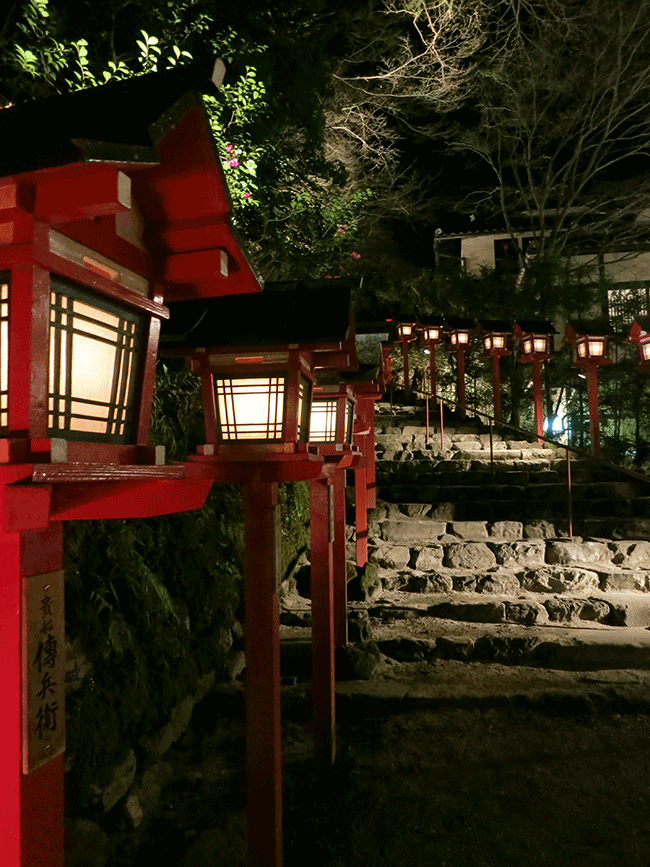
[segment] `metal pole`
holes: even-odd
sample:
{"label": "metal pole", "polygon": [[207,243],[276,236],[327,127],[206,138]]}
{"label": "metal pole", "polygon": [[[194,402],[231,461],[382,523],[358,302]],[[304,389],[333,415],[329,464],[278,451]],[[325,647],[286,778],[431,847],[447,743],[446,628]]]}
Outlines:
{"label": "metal pole", "polygon": [[492,357],[493,403],[494,407],[494,416],[498,427],[500,427],[502,418],[501,415],[501,396],[500,373],[500,362],[499,355],[495,353]]}

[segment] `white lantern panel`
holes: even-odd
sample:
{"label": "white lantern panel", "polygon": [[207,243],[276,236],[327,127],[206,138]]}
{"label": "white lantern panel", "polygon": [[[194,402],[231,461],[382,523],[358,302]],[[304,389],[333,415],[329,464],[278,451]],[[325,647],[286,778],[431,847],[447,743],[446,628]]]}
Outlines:
{"label": "white lantern panel", "polygon": [[337,432],[338,400],[323,400],[315,399],[312,403],[310,421],[310,425],[309,442],[336,442]]}
{"label": "white lantern panel", "polygon": [[531,338],[525,338],[523,344],[524,354],[528,355],[532,352],[533,348],[533,342]]}
{"label": "white lantern panel", "polygon": [[493,348],[497,349],[501,349],[505,348],[505,336],[501,334],[496,334],[492,336]]}
{"label": "white lantern panel", "polygon": [[8,394],[9,384],[8,380],[9,360],[9,274],[5,272],[0,274],[0,428],[8,428]]}
{"label": "white lantern panel", "polygon": [[604,338],[594,337],[589,337],[589,352],[590,356],[601,357],[604,355]]}
{"label": "white lantern panel", "polygon": [[133,405],[142,314],[94,295],[83,289],[53,277],[50,310],[48,412],[48,428],[51,434],[77,439],[99,439],[115,442],[127,441],[130,416],[128,410]]}
{"label": "white lantern panel", "polygon": [[535,352],[540,353],[545,353],[547,350],[547,341],[546,337],[540,336],[535,336],[533,339],[533,348]]}
{"label": "white lantern panel", "polygon": [[650,360],[650,341],[646,341],[639,344],[641,352],[642,360],[646,361]]}
{"label": "white lantern panel", "polygon": [[259,376],[261,377],[238,378],[215,378],[215,393],[217,405],[217,416],[221,441],[254,440],[266,441],[283,439],[284,400],[286,380],[284,376]]}
{"label": "white lantern panel", "polygon": [[484,339],[484,346],[485,350],[490,351],[492,348],[492,337],[488,335]]}
{"label": "white lantern panel", "polygon": [[468,344],[469,340],[469,333],[465,331],[459,331],[458,334],[458,343],[461,344]]}
{"label": "white lantern panel", "polygon": [[587,349],[586,344],[583,339],[583,341],[578,342],[577,347],[577,351],[578,357],[586,357],[587,353]]}

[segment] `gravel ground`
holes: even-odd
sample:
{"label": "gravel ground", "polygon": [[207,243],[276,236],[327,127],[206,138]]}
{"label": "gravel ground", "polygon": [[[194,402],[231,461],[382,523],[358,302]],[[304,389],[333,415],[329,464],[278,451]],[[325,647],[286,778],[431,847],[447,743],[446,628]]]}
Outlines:
{"label": "gravel ground", "polygon": [[[601,697],[595,704],[562,676],[560,691],[551,674],[540,672],[539,690],[531,688],[529,701],[493,691],[500,666],[464,667],[467,689],[462,697],[458,692],[459,671],[440,665],[439,682],[455,685],[456,694],[428,707],[417,701],[384,699],[381,684],[391,695],[399,676],[413,688],[424,675],[416,668],[385,671],[373,684],[349,684],[338,705],[338,757],[331,771],[317,773],[313,768],[305,686],[287,691],[283,727],[284,763],[284,867],[433,867],[648,867],[650,860],[650,722],[645,679],[636,672],[598,672],[574,676]],[[111,835],[110,867],[148,867],[152,863],[174,867],[239,867],[244,864],[245,831],[244,732],[240,701],[215,694],[197,706],[190,730],[166,755],[174,771],[153,818],[135,832],[126,832],[118,822]]]}

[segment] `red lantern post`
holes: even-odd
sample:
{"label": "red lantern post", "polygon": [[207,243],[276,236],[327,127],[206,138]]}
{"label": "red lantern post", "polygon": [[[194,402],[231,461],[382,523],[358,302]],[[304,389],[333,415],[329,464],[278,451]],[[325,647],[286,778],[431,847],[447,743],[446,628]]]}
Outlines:
{"label": "red lantern post", "polygon": [[[63,867],[63,753],[65,748],[63,520],[144,517],[202,507],[211,485],[210,474],[184,464],[165,465],[164,449],[148,444],[150,410],[161,322],[170,315],[163,302],[175,293],[256,292],[261,288],[229,228],[230,204],[200,97],[185,93],[188,83],[171,75],[162,88],[154,75],[1,112],[0,205],[0,548],[4,568],[0,591],[0,650],[3,660],[3,712],[0,722],[0,845],[3,867]],[[198,250],[205,264],[200,274],[184,269],[176,255],[192,260]],[[154,129],[155,144],[143,146],[141,130]],[[233,265],[237,272],[236,286],[224,276]],[[48,148],[41,148],[42,128],[48,128]],[[173,263],[175,268],[163,287],[161,276]],[[209,192],[197,203],[196,188]]]}
{"label": "red lantern post", "polygon": [[599,366],[610,364],[611,360],[607,354],[607,338],[606,333],[611,330],[606,323],[577,323],[567,326],[565,333],[564,342],[573,344],[575,348],[575,356],[574,367],[584,370],[587,378],[591,451],[595,456],[600,455],[599,420],[597,374]]}
{"label": "red lantern post", "polygon": [[416,331],[416,323],[414,317],[404,317],[402,322],[397,324],[397,336],[402,348],[403,365],[404,391],[405,397],[411,390],[410,384],[409,361],[409,344],[415,340],[417,336]]}
{"label": "red lantern post", "polygon": [[442,320],[426,318],[420,322],[420,343],[425,353],[429,355],[430,365],[430,380],[431,394],[434,400],[437,400],[437,381],[436,358],[436,350],[442,339],[442,336],[444,324]]}
{"label": "red lantern post", "polygon": [[[321,315],[313,320],[304,318],[305,303],[314,304],[315,287],[266,291],[253,299],[230,298],[172,305],[171,329],[163,334],[166,355],[184,357],[202,381],[207,442],[190,461],[212,469],[214,480],[243,483],[246,551],[244,582],[246,661],[248,836],[248,863],[278,867],[282,861],[279,641],[277,482],[317,479],[323,471],[323,456],[308,444],[314,371],[323,366],[348,368],[354,365],[354,344],[349,345],[350,317],[350,289],[342,283],[324,285],[318,302]],[[333,696],[332,606],[331,551],[329,540],[321,546],[322,533],[329,532],[329,507],[322,505],[322,488],[315,488],[317,567],[314,581],[315,655],[318,684],[315,723],[321,751],[332,737],[333,699],[328,700],[328,683]]]}
{"label": "red lantern post", "polygon": [[456,400],[461,419],[465,419],[466,415],[465,359],[465,355],[470,345],[470,336],[475,324],[472,320],[453,317],[447,319],[447,328],[451,349],[455,353],[457,362],[457,377]]}
{"label": "red lantern post", "polygon": [[650,317],[637,317],[631,327],[627,340],[637,344],[639,359],[639,369],[646,371],[650,370]]}
{"label": "red lantern post", "polygon": [[484,348],[481,358],[492,358],[493,407],[494,417],[498,427],[502,421],[501,400],[500,357],[511,354],[507,347],[507,341],[510,331],[509,323],[503,320],[479,320],[480,335]]}
{"label": "red lantern post", "polygon": [[543,426],[544,418],[542,400],[542,390],[541,367],[542,363],[550,358],[553,350],[553,336],[556,332],[551,322],[525,322],[521,321],[516,324],[514,331],[514,337],[522,343],[523,355],[518,359],[522,363],[531,363],[532,369],[534,407],[537,435],[541,442],[543,437]]}

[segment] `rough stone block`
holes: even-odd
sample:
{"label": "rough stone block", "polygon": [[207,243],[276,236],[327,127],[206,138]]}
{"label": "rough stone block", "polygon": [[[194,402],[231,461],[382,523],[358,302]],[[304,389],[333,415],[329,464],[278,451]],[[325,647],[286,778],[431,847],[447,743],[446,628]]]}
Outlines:
{"label": "rough stone block", "polygon": [[633,540],[643,540],[650,541],[650,518],[633,518],[622,520],[617,527],[617,534],[619,538]]}
{"label": "rough stone block", "polygon": [[638,627],[650,627],[650,599],[643,596],[629,596],[626,594],[622,594],[619,598],[610,602],[611,614],[608,622],[615,626]]}
{"label": "rough stone block", "polygon": [[490,573],[477,579],[477,590],[482,593],[489,594],[496,594],[515,595],[521,593],[521,585],[518,579],[515,575],[504,573]]}
{"label": "rough stone block", "polygon": [[450,533],[462,539],[473,540],[488,539],[487,525],[487,521],[456,521],[450,523],[449,530]]}
{"label": "rough stone block", "polygon": [[445,619],[458,620],[469,622],[498,623],[505,621],[505,605],[501,602],[475,602],[465,603],[464,602],[448,602],[438,603],[428,607],[429,616]]}
{"label": "rough stone block", "polygon": [[617,565],[634,566],[644,566],[650,569],[650,542],[646,541],[617,541],[609,544],[613,554],[612,562]]}
{"label": "rough stone block", "polygon": [[629,569],[603,572],[599,571],[601,582],[601,589],[604,591],[632,591],[643,592],[647,590],[650,576],[650,572],[643,570]]}
{"label": "rough stone block", "polygon": [[386,541],[397,544],[418,543],[423,543],[436,540],[446,532],[447,527],[446,523],[429,520],[417,519],[409,520],[387,520],[382,523],[382,538]]}
{"label": "rough stone block", "polygon": [[527,539],[551,539],[556,537],[556,533],[554,524],[545,520],[532,520],[524,526],[524,537]]}
{"label": "rough stone block", "polygon": [[587,599],[554,597],[544,601],[544,606],[551,622],[567,623],[576,622],[582,620],[597,622],[606,622],[610,616],[610,607],[606,601],[597,599]]}
{"label": "rough stone block", "polygon": [[475,575],[453,575],[453,589],[458,592],[475,592],[477,587],[477,579]]}
{"label": "rough stone block", "polygon": [[528,570],[523,574],[522,587],[527,590],[546,593],[563,593],[568,591],[577,592],[594,591],[599,589],[599,577],[597,573],[589,570],[556,566],[547,566],[536,569]]}
{"label": "rough stone block", "polygon": [[391,568],[400,569],[406,567],[410,561],[410,549],[405,546],[396,546],[381,544],[376,548],[369,550],[369,561],[375,563],[384,568],[390,569]]}
{"label": "rough stone block", "polygon": [[522,539],[523,535],[523,526],[522,522],[516,521],[497,521],[491,525],[490,532],[490,536],[494,538],[514,541]]}
{"label": "rough stone block", "polygon": [[545,564],[546,542],[542,539],[531,539],[521,541],[498,543],[491,543],[490,547],[494,550],[498,564],[511,568],[519,566],[526,567],[540,566]]}
{"label": "rough stone block", "polygon": [[444,555],[444,549],[440,544],[434,546],[426,547],[414,552],[413,568],[423,571],[437,570],[443,565]]}
{"label": "rough stone block", "polygon": [[455,512],[455,504],[449,502],[437,503],[432,507],[429,513],[429,518],[435,520],[449,522],[454,520]]}
{"label": "rough stone block", "polygon": [[583,542],[554,540],[548,542],[546,546],[546,560],[548,564],[567,565],[578,563],[610,562],[612,558],[612,553],[607,544],[598,542]]}
{"label": "rough stone block", "polygon": [[425,517],[430,509],[430,504],[414,503],[408,503],[406,504],[400,504],[399,509],[402,514],[408,517],[417,518]]}
{"label": "rough stone block", "polygon": [[496,558],[494,554],[485,543],[475,542],[452,544],[447,547],[444,565],[448,567],[453,568],[484,570],[496,565]]}
{"label": "rough stone block", "polygon": [[545,607],[540,603],[535,601],[521,600],[505,602],[505,617],[507,621],[527,625],[543,624],[548,622],[549,616]]}

